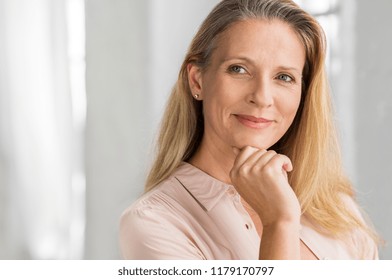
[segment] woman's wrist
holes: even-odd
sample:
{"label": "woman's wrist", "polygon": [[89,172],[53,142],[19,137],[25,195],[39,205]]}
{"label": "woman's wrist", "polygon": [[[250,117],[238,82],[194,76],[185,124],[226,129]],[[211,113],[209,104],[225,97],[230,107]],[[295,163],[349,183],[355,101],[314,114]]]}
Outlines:
{"label": "woman's wrist", "polygon": [[276,222],[263,226],[263,231],[261,240],[260,249],[259,255],[260,259],[279,260],[291,260],[300,259],[300,240],[299,235],[300,227],[300,223],[295,221],[276,221]]}
{"label": "woman's wrist", "polygon": [[272,228],[276,227],[289,226],[290,228],[296,225],[299,229],[301,213],[299,209],[299,211],[291,211],[288,213],[278,213],[274,215],[272,213],[268,213],[261,211],[257,211],[256,209],[256,212],[259,216],[263,224],[263,228],[268,228],[268,227]]}
{"label": "woman's wrist", "polygon": [[300,219],[297,220],[295,219],[290,220],[288,219],[274,221],[270,223],[263,223],[263,232],[274,231],[278,231],[276,230],[283,231],[298,231],[299,233],[300,227]]}

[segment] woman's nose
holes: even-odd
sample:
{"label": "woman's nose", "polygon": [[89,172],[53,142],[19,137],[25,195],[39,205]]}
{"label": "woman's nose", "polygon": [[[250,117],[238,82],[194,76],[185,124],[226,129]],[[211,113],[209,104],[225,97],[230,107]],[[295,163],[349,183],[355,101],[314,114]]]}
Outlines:
{"label": "woman's nose", "polygon": [[274,101],[273,96],[273,92],[272,81],[269,81],[268,78],[260,78],[256,80],[255,79],[252,88],[251,86],[251,91],[249,95],[248,96],[248,102],[256,105],[260,107],[269,107],[273,105]]}

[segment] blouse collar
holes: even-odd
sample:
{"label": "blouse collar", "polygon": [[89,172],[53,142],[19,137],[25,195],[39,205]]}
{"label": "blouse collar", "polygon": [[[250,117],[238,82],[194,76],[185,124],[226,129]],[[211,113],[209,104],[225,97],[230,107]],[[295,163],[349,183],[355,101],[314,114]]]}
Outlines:
{"label": "blouse collar", "polygon": [[201,170],[194,166],[186,162],[182,162],[173,175],[173,176],[193,197],[207,212],[214,208],[226,192],[237,193],[233,186],[220,181]]}

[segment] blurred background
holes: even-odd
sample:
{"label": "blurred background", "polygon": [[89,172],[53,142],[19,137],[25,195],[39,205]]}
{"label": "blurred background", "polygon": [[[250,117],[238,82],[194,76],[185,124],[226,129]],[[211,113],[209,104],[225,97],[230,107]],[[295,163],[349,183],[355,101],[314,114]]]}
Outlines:
{"label": "blurred background", "polygon": [[[199,25],[218,0],[0,0],[0,259],[121,259],[118,242],[118,223],[121,212],[142,193],[145,174],[152,157],[154,139],[167,97],[176,79],[179,68],[188,46]],[[379,232],[387,243],[380,253],[381,259],[392,259],[392,128],[390,124],[392,120],[392,34],[389,30],[391,23],[392,0],[367,0],[297,0],[301,6],[317,17],[327,33],[328,41],[328,67],[342,146],[345,167],[357,190],[360,203],[369,214]]]}

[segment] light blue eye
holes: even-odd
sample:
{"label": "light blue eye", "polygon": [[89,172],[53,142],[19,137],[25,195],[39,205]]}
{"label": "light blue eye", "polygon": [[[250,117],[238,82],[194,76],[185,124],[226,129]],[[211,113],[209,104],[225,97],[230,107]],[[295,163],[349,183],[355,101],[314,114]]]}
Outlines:
{"label": "light blue eye", "polygon": [[280,80],[282,80],[282,81],[290,83],[293,82],[293,78],[288,75],[284,74],[281,74],[276,77]]}
{"label": "light blue eye", "polygon": [[230,66],[229,70],[234,73],[241,74],[245,74],[246,72],[246,71],[243,67],[236,65],[232,65],[234,66]]}

